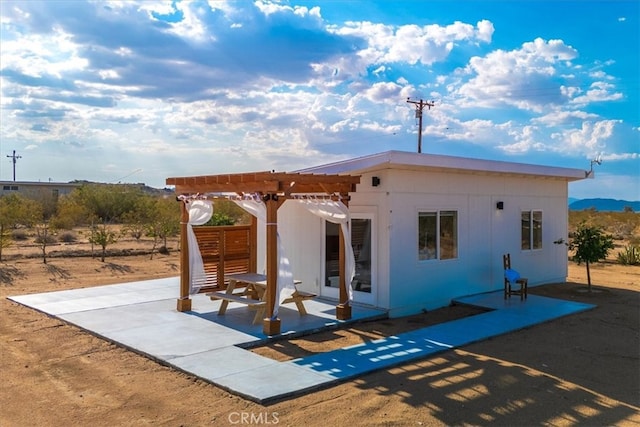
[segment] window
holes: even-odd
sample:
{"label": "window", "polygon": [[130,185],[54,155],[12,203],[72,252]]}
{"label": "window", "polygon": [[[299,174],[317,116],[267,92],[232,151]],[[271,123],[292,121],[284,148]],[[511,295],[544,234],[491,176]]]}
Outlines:
{"label": "window", "polygon": [[371,293],[372,285],[372,249],[371,245],[372,223],[372,219],[356,218],[352,218],[351,223],[351,237],[356,266],[355,275],[352,285],[356,291]]}
{"label": "window", "polygon": [[437,259],[444,260],[457,258],[457,211],[437,211],[433,212],[419,212],[418,237],[418,260],[428,260]]}
{"label": "window", "polygon": [[531,250],[542,249],[542,211],[523,211],[521,214],[521,250]]}

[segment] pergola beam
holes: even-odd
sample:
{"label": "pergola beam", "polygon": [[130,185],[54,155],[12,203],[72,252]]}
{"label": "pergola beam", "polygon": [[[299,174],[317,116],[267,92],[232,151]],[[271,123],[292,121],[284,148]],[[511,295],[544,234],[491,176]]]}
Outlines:
{"label": "pergola beam", "polygon": [[281,192],[286,195],[297,193],[305,194],[318,193],[330,194],[337,193],[347,193],[355,191],[355,186],[360,182],[360,176],[289,173],[266,172],[213,175],[186,177],[174,177],[166,179],[166,184],[175,186],[177,194],[186,194],[216,192],[246,193],[257,192],[267,193],[276,192]]}
{"label": "pergola beam", "polygon": [[264,193],[279,192],[281,184],[277,181],[261,181],[263,182],[213,183],[197,183],[175,184],[175,190],[177,194],[213,193],[255,193],[260,192]]}

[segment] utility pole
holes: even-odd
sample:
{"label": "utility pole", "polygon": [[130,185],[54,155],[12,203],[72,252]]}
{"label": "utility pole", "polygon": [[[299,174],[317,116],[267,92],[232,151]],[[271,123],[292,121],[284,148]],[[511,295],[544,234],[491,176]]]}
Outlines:
{"label": "utility pole", "polygon": [[435,106],[433,102],[424,101],[421,99],[418,101],[414,101],[407,97],[407,103],[415,104],[415,117],[419,119],[418,140],[418,153],[422,153],[422,130],[423,126],[422,125],[423,111],[424,107],[428,107],[429,111],[432,106]]}
{"label": "utility pole", "polygon": [[16,165],[17,159],[19,159],[23,157],[19,155],[16,155],[16,151],[14,149],[12,155],[8,155],[5,157],[12,158],[13,168],[13,180],[15,183],[16,179]]}

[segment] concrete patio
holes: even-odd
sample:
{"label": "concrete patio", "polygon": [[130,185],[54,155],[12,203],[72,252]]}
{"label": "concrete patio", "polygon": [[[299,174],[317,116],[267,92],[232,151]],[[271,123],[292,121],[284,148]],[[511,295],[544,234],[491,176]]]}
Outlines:
{"label": "concrete patio", "polygon": [[[491,310],[481,314],[349,347],[281,363],[258,355],[244,349],[270,340],[262,332],[262,324],[252,325],[253,313],[244,305],[231,303],[225,316],[217,316],[220,301],[212,301],[202,294],[193,298],[192,311],[183,313],[176,311],[179,278],[169,278],[147,281],[11,297],[9,299],[77,326],[93,334],[179,370],[186,372],[250,400],[264,404],[335,384],[369,372],[427,357],[433,354],[589,309],[596,306],[531,295],[523,303],[517,298],[504,300],[502,291],[461,298],[454,303],[473,305]],[[304,302],[309,315],[300,316],[294,306],[281,306],[279,316],[282,322],[282,336],[287,338],[337,327],[347,322],[335,320],[335,303],[316,299]],[[352,322],[385,318],[387,314],[382,310],[354,305]]]}

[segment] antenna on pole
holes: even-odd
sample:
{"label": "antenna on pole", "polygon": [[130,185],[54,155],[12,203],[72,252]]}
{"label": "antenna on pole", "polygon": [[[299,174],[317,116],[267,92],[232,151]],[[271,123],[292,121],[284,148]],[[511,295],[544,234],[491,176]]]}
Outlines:
{"label": "antenna on pole", "polygon": [[424,101],[421,99],[418,101],[411,100],[410,98],[407,98],[407,103],[415,104],[415,117],[419,119],[418,140],[418,153],[422,153],[422,125],[423,111],[424,107],[428,107],[429,111],[435,104],[432,102]]}
{"label": "antenna on pole", "polygon": [[593,176],[594,172],[594,164],[601,165],[602,163],[602,158],[601,154],[598,154],[597,157],[590,162],[590,169],[589,171],[585,171],[585,178],[588,178]]}
{"label": "antenna on pole", "polygon": [[17,159],[19,159],[23,157],[19,155],[16,155],[16,151],[14,149],[12,155],[8,155],[5,157],[12,158],[13,168],[13,180],[15,183],[16,179],[16,165]]}

